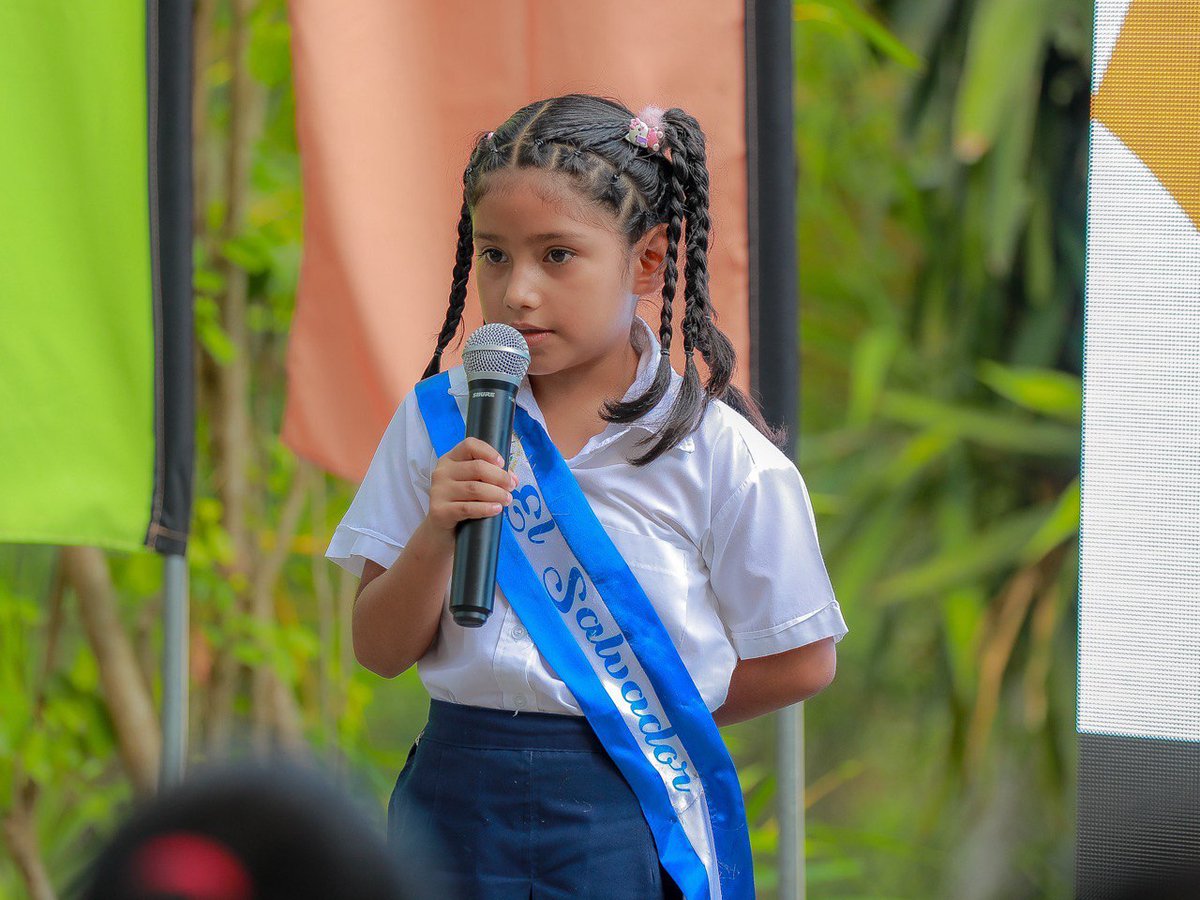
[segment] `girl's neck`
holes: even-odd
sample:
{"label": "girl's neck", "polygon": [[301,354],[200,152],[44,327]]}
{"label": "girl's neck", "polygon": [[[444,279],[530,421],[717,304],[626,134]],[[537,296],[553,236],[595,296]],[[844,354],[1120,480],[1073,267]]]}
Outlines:
{"label": "girl's neck", "polygon": [[554,373],[529,376],[530,385],[539,408],[546,420],[547,429],[560,451],[569,459],[589,438],[602,431],[607,423],[598,414],[605,400],[621,400],[636,378],[640,356],[630,342],[626,342],[620,351],[587,363]]}

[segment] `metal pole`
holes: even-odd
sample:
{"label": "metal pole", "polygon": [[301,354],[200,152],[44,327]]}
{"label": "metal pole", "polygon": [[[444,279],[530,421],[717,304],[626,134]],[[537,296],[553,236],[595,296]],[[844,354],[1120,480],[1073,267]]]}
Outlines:
{"label": "metal pole", "polygon": [[805,900],[805,849],[804,845],[805,825],[804,792],[804,704],[800,703],[778,711],[778,760],[777,805],[780,829],[779,842],[779,900]]}
{"label": "metal pole", "polygon": [[[797,460],[799,417],[799,302],[795,212],[797,183],[794,145],[792,19],[792,3],[745,0],[746,99],[751,351],[751,388],[760,397],[768,421],[787,427],[789,456]],[[803,703],[778,712],[776,811],[779,825],[778,859],[780,900],[803,900],[805,895]]]}
{"label": "metal pole", "polygon": [[163,730],[163,745],[160,784],[163,788],[177,784],[183,779],[187,751],[189,694],[188,689],[188,636],[189,604],[186,557],[173,553],[164,557],[164,633],[162,726]]}
{"label": "metal pole", "polygon": [[195,439],[193,340],[192,247],[193,0],[145,0],[146,12],[150,251],[155,333],[155,498],[145,544],[164,556],[162,747],[159,787],[168,787],[182,781],[187,753],[188,709],[188,569],[185,555],[191,505]]}

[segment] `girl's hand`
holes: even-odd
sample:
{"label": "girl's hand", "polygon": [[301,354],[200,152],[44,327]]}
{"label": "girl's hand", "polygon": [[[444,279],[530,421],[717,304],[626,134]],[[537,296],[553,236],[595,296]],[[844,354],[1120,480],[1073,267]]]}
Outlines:
{"label": "girl's hand", "polygon": [[435,531],[453,538],[455,528],[461,521],[495,516],[505,506],[512,502],[511,491],[517,486],[517,477],[505,469],[504,460],[496,450],[480,439],[468,437],[440,459],[431,476],[430,505],[426,520]]}

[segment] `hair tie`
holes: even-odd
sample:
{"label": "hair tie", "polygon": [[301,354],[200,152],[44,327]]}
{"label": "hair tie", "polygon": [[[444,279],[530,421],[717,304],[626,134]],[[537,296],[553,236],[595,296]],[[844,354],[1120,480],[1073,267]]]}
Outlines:
{"label": "hair tie", "polygon": [[662,108],[652,105],[648,105],[643,108],[637,117],[652,127],[657,129],[662,130],[664,120],[665,112]]}
{"label": "hair tie", "polygon": [[654,106],[645,106],[639,115],[630,119],[628,130],[623,138],[635,146],[649,149],[654,152],[659,152],[665,138],[665,132],[663,126],[663,118],[664,112],[661,108]]}

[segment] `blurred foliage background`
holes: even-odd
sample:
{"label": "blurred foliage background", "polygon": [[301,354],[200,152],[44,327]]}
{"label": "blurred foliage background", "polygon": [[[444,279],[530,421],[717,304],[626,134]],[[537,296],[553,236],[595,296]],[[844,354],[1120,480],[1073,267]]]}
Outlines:
{"label": "blurred foliage background", "polygon": [[[840,646],[839,678],[806,708],[809,893],[819,898],[1014,898],[1071,896],[1073,822],[1079,430],[1091,4],[1085,0],[795,0],[794,13],[802,363],[800,465],[810,488],[831,576],[852,632]],[[383,803],[427,708],[415,671],[386,683],[355,665],[347,635],[354,586],[321,556],[354,490],[298,461],[278,440],[284,393],[283,363],[300,255],[302,206],[284,0],[199,0],[196,32],[196,297],[200,419],[194,536],[189,553],[192,599],[192,749],[195,762],[283,748],[306,756],[342,782],[382,824]],[[0,897],[28,896],[40,865],[55,892],[64,892],[134,799],[135,783],[58,548],[0,545]],[[150,554],[108,555],[100,569],[122,632],[158,702],[162,562]],[[773,896],[777,828],[773,810],[774,722],[767,719],[725,729],[746,789],[762,896]]]}

